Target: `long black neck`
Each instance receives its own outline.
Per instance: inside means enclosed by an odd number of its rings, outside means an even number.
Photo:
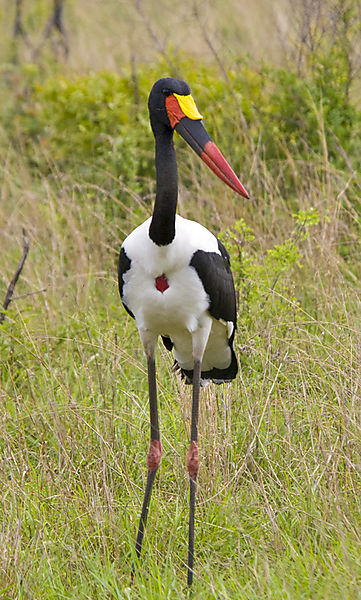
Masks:
[[[175,234],[175,222],[178,192],[178,179],[176,157],[173,142],[173,132],[170,128],[162,127],[154,130],[155,140],[156,190],[156,197],[153,215],[149,230],[149,235],[153,242],[160,246],[170,244],[174,238]]]

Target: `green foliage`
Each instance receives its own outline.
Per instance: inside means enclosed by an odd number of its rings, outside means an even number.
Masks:
[[[323,68],[310,79],[299,76],[290,70],[265,67],[262,73],[265,87],[257,101],[256,107],[262,112],[260,118],[264,135],[264,142],[269,157],[283,155],[282,144],[293,154],[297,154],[305,158],[323,155],[323,144],[326,143],[330,158],[337,164],[341,164],[342,160],[335,138],[360,164],[356,153],[359,149],[361,114],[338,89],[336,74],[328,73],[325,79]]]
[[[257,249],[252,248],[252,243],[255,239],[254,231],[246,223],[244,219],[239,220],[221,236],[223,242],[227,244],[230,255],[236,283],[239,290],[239,300],[240,308],[239,315],[241,327],[246,327],[250,335],[257,317],[261,312],[265,321],[273,322],[280,317],[285,320],[289,318],[295,319],[298,309],[298,303],[294,296],[294,283],[292,279],[295,268],[302,269],[302,258],[301,245],[309,236],[310,228],[317,226],[320,220],[320,216],[314,208],[301,210],[293,215],[296,226],[291,235],[282,242],[269,248],[262,257]]]
[[[252,68],[244,61],[229,71],[230,85],[225,85],[214,69],[202,64],[193,69],[187,56],[178,58],[179,70],[190,83],[195,97],[215,138],[219,141],[236,168],[240,168],[247,154],[250,135],[254,144],[261,138],[266,160],[281,159],[291,154],[297,158],[323,157],[326,147],[328,156],[338,167],[344,160],[339,150],[341,145],[356,169],[361,156],[361,113],[341,89],[345,84],[343,78],[343,63],[330,56],[320,55],[316,66],[306,78],[291,70],[268,65]],[[26,68],[29,87],[27,93],[18,97],[17,104],[7,113],[7,123],[13,132],[38,143],[44,153],[67,170],[74,170],[98,182],[110,175],[121,179],[124,185],[136,192],[144,191],[144,182],[153,172],[153,141],[149,126],[146,102],[149,91],[155,79],[168,73],[163,61],[152,69],[140,70],[137,74],[92,73],[88,75],[66,77],[60,74],[43,80],[37,70],[30,65]],[[33,148],[29,145],[29,154],[34,161]],[[293,184],[291,178],[287,180],[288,191]],[[230,113],[235,114],[235,120],[228,117]]]
[[[313,207],[305,210],[304,209],[300,210],[292,215],[296,222],[299,227],[303,228],[307,231],[308,228],[312,226],[318,225],[320,221],[320,216],[317,210]]]
[[[93,166],[103,168],[122,180],[127,185],[131,185],[133,190],[139,189],[138,183],[141,178],[150,175],[152,167],[152,144],[146,112],[146,103],[142,97],[141,109],[135,104],[131,81],[111,73],[98,73],[83,77],[76,77],[69,79],[59,76],[34,86],[33,97],[35,116],[37,122],[39,142],[49,149],[52,158],[69,168],[81,165],[90,172]]]
[[[310,227],[317,226],[320,222],[320,214],[313,206],[308,209],[301,209],[296,213],[292,214],[297,226],[297,237],[302,241],[308,238],[309,232]]]

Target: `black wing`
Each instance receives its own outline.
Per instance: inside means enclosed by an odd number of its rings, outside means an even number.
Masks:
[[[202,282],[204,288],[210,299],[209,313],[215,318],[233,322],[236,327],[236,297],[232,273],[231,271],[229,254],[223,245],[218,239],[218,246],[221,254],[199,250],[195,252],[191,260],[190,265],[194,267],[198,275]]]
[[[211,379],[217,383],[229,381],[236,377],[238,370],[237,360],[233,348],[233,342],[236,326],[236,297],[229,255],[222,243],[218,239],[218,246],[220,254],[213,252],[208,252],[200,250],[194,253],[190,262],[190,266],[194,267],[210,300],[209,311],[214,318],[233,322],[233,331],[228,341],[231,351],[231,360],[230,364],[227,368],[223,369],[214,368],[209,371],[202,371],[202,378],[207,379]],[[193,378],[193,371],[181,369],[183,375],[190,384]]]
[[[131,261],[125,252],[124,248],[121,248],[119,257],[118,266],[118,283],[120,295],[124,307],[131,317],[135,319],[134,315],[124,302],[123,297],[123,288],[124,284],[123,275],[130,269],[131,265]]]

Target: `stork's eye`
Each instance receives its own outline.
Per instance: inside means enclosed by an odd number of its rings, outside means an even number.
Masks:
[[[172,91],[166,88],[164,88],[163,90],[162,88],[162,93],[166,96],[170,96],[172,93]]]

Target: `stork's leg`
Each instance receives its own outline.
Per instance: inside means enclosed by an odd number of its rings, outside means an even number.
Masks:
[[[190,490],[189,525],[188,561],[188,573],[187,580],[188,586],[192,585],[193,577],[194,549],[194,528],[195,506],[196,482],[199,464],[198,449],[198,422],[199,400],[201,365],[201,361],[197,360],[194,364],[193,377],[192,417],[191,426],[191,442],[187,462],[187,466],[189,474]]]
[[[136,541],[136,553],[138,559],[141,553],[143,537],[147,519],[148,511],[152,488],[161,457],[162,452],[160,439],[157,398],[156,379],[155,356],[155,350],[157,337],[147,332],[140,332],[145,351],[147,358],[148,380],[151,435],[147,460],[148,470],[148,475]],[[131,580],[134,581],[135,566],[133,563],[132,567]]]
[[[187,460],[187,466],[189,474],[190,488],[189,528],[188,559],[188,571],[187,580],[188,586],[192,586],[193,578],[194,550],[194,528],[195,506],[196,482],[199,466],[198,443],[198,424],[199,402],[201,371],[201,365],[204,352],[208,339],[211,327],[211,321],[209,321],[193,335],[193,355],[194,359],[193,380],[192,407],[190,447]]]

